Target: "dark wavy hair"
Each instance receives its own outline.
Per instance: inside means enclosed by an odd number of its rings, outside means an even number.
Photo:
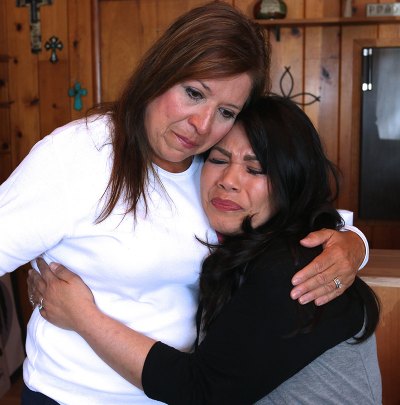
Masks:
[[[124,88],[120,97],[115,103],[105,104],[96,109],[91,113],[108,113],[112,121],[113,162],[111,176],[106,192],[107,197],[106,204],[98,219],[102,221],[109,216],[119,200],[123,198],[127,207],[126,213],[132,212],[135,216],[138,201],[142,196],[146,207],[146,186],[148,171],[151,167],[152,152],[147,136],[144,121],[146,109],[150,102],[178,83],[188,79],[214,79],[230,77],[247,72],[252,80],[252,88],[248,101],[266,93],[269,83],[270,50],[264,29],[226,2],[213,2],[193,9],[184,14],[174,22],[146,53]]]
[[[204,260],[200,281],[200,286],[204,317],[203,324],[206,330],[240,286],[246,274],[246,266],[269,247],[273,240],[280,238],[286,240],[295,260],[300,240],[310,232],[321,228],[340,229],[342,225],[342,219],[332,204],[339,191],[339,173],[335,166],[325,155],[318,133],[310,120],[301,108],[288,99],[276,96],[268,96],[259,99],[240,114],[238,120],[245,130],[251,146],[270,182],[270,192],[274,213],[265,224],[253,229],[251,225],[251,218],[246,218],[242,225],[242,231],[237,235],[224,235],[222,243],[216,246],[210,246],[213,252]],[[356,278],[352,294],[366,307],[368,317],[364,333],[359,340],[364,340],[371,335],[376,327],[379,317],[379,309],[376,297],[370,288],[360,279]],[[321,307],[314,307],[311,322],[301,325],[296,332],[307,332],[318,319]],[[299,304],[299,313],[310,310]]]

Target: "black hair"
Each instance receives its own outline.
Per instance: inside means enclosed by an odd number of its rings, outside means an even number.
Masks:
[[[311,121],[301,108],[287,98],[276,96],[267,96],[261,98],[239,114],[238,121],[244,128],[251,146],[260,163],[264,173],[268,176],[274,214],[263,224],[254,229],[251,225],[251,218],[246,218],[243,223],[241,232],[236,235],[224,235],[223,241],[219,245],[211,246],[211,254],[204,260],[200,280],[200,286],[203,309],[203,326],[206,330],[240,286],[246,274],[246,265],[257,258],[276,238],[284,238],[297,262],[296,254],[299,250],[299,241],[310,232],[324,228],[339,230],[342,226],[342,219],[333,205],[339,190],[339,173],[336,167],[325,155],[318,133]],[[365,307],[367,318],[363,334],[358,340],[363,341],[372,334],[379,320],[379,304],[372,290],[361,279],[357,278],[350,293]],[[312,321],[300,327],[297,332],[306,332],[319,319],[321,307],[314,306]],[[310,309],[298,304],[300,313]]]

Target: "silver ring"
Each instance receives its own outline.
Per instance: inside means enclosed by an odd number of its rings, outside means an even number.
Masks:
[[[38,303],[38,307],[39,311],[45,308],[44,305],[43,300],[44,302],[44,300],[43,296],[40,300],[39,305]]]
[[[333,281],[335,284],[336,289],[338,289],[342,288],[343,285],[342,284],[338,277],[335,277],[333,280]]]
[[[33,294],[30,294],[29,297],[29,301],[31,304],[34,309],[36,305],[33,298],[34,298]]]

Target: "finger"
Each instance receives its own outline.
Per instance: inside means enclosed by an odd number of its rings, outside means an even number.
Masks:
[[[43,258],[39,257],[36,260],[36,262],[40,271],[40,273],[44,280],[50,280],[54,278],[54,275],[49,266]]]
[[[58,278],[64,281],[68,282],[73,279],[76,275],[64,266],[58,263],[52,262],[49,266],[54,275]]]
[[[32,268],[28,270],[28,276],[26,280],[27,284],[27,286],[28,296],[29,296],[33,293],[34,287],[33,275],[32,272],[36,271]]]
[[[313,277],[317,276],[332,267],[335,263],[335,255],[327,253],[325,250],[320,255],[316,257],[306,266],[295,274],[292,279],[292,285],[296,286],[304,282]],[[329,280],[325,277],[329,275],[323,275],[321,278],[321,283],[324,284]]]
[[[29,300],[33,306],[37,306],[43,296],[46,289],[46,283],[38,273],[38,272],[32,269],[28,273],[28,277],[27,281],[28,287],[28,294]]]
[[[307,247],[314,247],[327,243],[332,236],[334,231],[330,229],[320,229],[322,230],[312,232],[308,234],[305,238],[303,238],[300,242],[301,245]]]
[[[331,276],[329,272],[325,270],[325,272],[318,273],[314,276],[309,278],[305,281],[295,287],[291,292],[291,299],[298,299],[306,294],[310,293],[321,288],[325,288],[329,284],[331,280],[333,280],[334,276]]]
[[[301,296],[297,301],[301,304],[306,304],[314,300],[317,305],[322,305],[328,302],[342,294],[346,288],[341,288],[345,285],[343,283],[339,289],[333,280],[328,283],[324,285],[314,289]]]

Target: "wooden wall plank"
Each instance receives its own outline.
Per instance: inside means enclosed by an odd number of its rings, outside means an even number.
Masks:
[[[73,108],[73,99],[70,97],[70,112],[72,120],[82,117],[87,109],[93,106],[95,99],[95,94],[96,90],[95,85],[96,81],[93,57],[94,51],[94,40],[92,27],[94,23],[92,20],[92,0],[68,0],[68,39],[69,53],[69,88],[73,87],[77,81],[87,90],[87,95],[82,97],[83,106],[82,110],[78,111]]]
[[[320,97],[320,101],[304,107],[304,110],[318,129],[328,157],[336,164],[338,160],[338,141],[339,132],[337,116],[339,108],[339,82],[340,34],[340,26],[334,26],[332,27],[309,27],[305,29],[305,52],[304,61],[305,65],[304,86],[303,91]],[[339,2],[322,2],[318,0],[308,0],[306,10],[306,18],[336,17],[340,16],[341,10]],[[305,101],[312,100],[306,97]]]
[[[40,105],[40,137],[47,135],[56,128],[67,123],[70,119],[70,100],[68,96],[69,79],[68,58],[68,46],[67,7],[67,0],[59,0],[50,6],[42,7],[41,14],[41,21],[43,40],[43,50],[38,56],[38,74]],[[51,52],[45,50],[45,42],[50,40],[53,36],[57,38],[63,43],[63,49],[56,52],[58,62],[54,63],[50,61]]]
[[[0,153],[0,184],[4,182],[9,176],[11,173],[13,169],[12,164],[11,153]]]
[[[140,0],[126,2],[124,1],[104,1],[100,2],[100,24],[101,46],[101,77],[102,101],[112,101],[117,97],[123,84],[129,76],[131,72],[147,47],[148,41],[153,41],[154,35],[149,26],[155,23],[150,21],[155,17],[155,0],[149,0],[143,21],[141,15]]]
[[[1,105],[8,106],[8,100],[3,101],[0,97],[0,154],[6,154],[4,153],[11,154],[11,145],[10,126],[9,107],[3,107]],[[1,80],[1,73],[2,67],[0,63],[0,82]],[[0,164],[1,167],[1,161]]]
[[[304,72],[303,68],[304,48],[304,28],[292,27],[294,28],[280,28],[280,39],[278,40],[272,29],[268,32],[271,43],[272,52],[271,63],[271,91],[278,94],[282,94],[280,87],[281,79],[285,72],[285,67],[290,67],[290,71],[293,78],[293,88],[292,95],[303,92],[303,76]],[[287,0],[286,2],[288,11],[287,18],[295,19],[296,18],[304,18],[304,0]],[[290,88],[292,84],[287,74],[285,76],[282,85],[283,91],[286,95],[290,92]]]
[[[0,184],[10,171],[10,167],[6,163],[10,160],[11,152],[11,144],[9,112],[9,88],[8,65],[8,47],[7,43],[6,20],[5,9],[3,6],[0,10]],[[8,157],[4,156],[6,154],[10,155]]]
[[[40,103],[40,136],[41,138],[51,133],[54,129],[63,125],[71,120],[70,111],[70,100],[68,95],[69,75],[68,62],[64,60],[60,60],[57,64],[52,64],[46,60],[39,62],[38,69],[39,73]]]
[[[13,102],[10,107],[11,137],[12,159],[12,166],[15,167],[26,155],[35,143],[40,139],[39,134],[39,105],[37,61],[37,56],[31,53],[30,33],[29,24],[29,11],[27,7],[17,8],[14,0],[6,0],[2,7],[5,7],[7,18],[8,48],[8,52],[10,56],[9,62],[9,97]]]

